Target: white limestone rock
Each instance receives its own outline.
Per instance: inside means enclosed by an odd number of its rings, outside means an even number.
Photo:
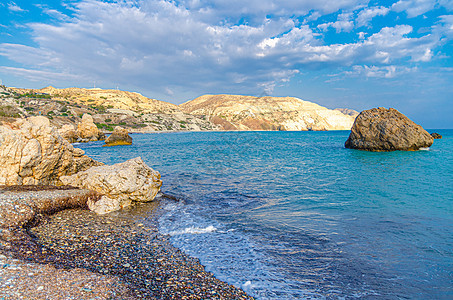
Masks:
[[[104,139],[104,135],[97,127],[94,123],[93,118],[92,116],[88,114],[84,114],[82,117],[81,123],[78,124],[77,131],[77,135],[80,139],[80,141],[84,142],[102,140]]]
[[[90,209],[99,214],[107,213],[113,211],[129,206],[133,202],[145,202],[152,201],[160,189],[162,182],[160,179],[160,173],[147,166],[140,157],[138,157],[122,163],[108,166],[94,167],[82,172],[69,176],[65,176],[60,179],[65,184],[96,191],[103,195],[100,201],[88,203]]]
[[[45,185],[50,184],[57,185],[61,185],[60,177],[64,175],[71,175],[94,166],[102,165],[102,163],[95,161],[87,156],[83,155],[83,150],[74,148],[69,142],[61,137],[55,127],[51,126],[49,120],[45,117],[41,116],[37,116],[26,119],[21,119],[13,123],[0,126],[0,174],[0,185],[26,185],[24,184]]]

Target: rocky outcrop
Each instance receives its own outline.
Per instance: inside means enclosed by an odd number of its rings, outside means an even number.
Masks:
[[[119,126],[116,126],[112,134],[105,140],[106,146],[127,145],[131,145],[132,143],[132,137],[129,136],[129,134],[128,130]]]
[[[83,188],[95,191],[103,195],[99,201],[88,201],[89,208],[99,214],[103,214],[129,206],[133,201],[142,202],[152,201],[158,192],[162,184],[159,172],[155,171],[146,165],[140,157],[138,157],[122,163],[106,166],[94,167],[82,172],[69,176],[62,177],[61,180],[64,184]]]
[[[84,155],[84,151],[73,147],[70,143],[61,137],[58,133],[55,127],[51,126],[48,119],[41,116],[25,119],[21,119],[11,124],[0,126],[0,174],[0,185],[24,185],[28,184],[39,185],[46,185],[48,184],[61,185],[59,178],[64,175],[71,175],[89,168],[93,166],[98,166],[103,164]]]
[[[68,141],[68,142],[73,143],[77,142],[79,139],[76,128],[73,125],[69,124],[64,124],[59,130],[58,128],[58,132],[60,135],[61,136]]]
[[[342,112],[338,110],[331,110],[311,102],[291,97],[258,97],[234,95],[206,95],[180,105],[179,107],[185,112],[200,117],[205,117],[224,130],[289,130],[293,131],[318,130],[350,130],[354,121],[354,116]]]
[[[435,139],[442,139],[442,135],[441,135],[437,133],[431,133],[430,135]]]
[[[362,111],[356,119],[353,126],[349,137],[345,143],[345,147],[349,148],[373,151],[415,150],[422,148],[430,147],[433,143],[433,139],[429,133],[424,130],[421,126],[416,124],[398,111],[392,108],[387,109],[380,107]]]
[[[81,121],[78,125],[77,130],[77,135],[80,139],[77,141],[81,142],[85,142],[102,140],[105,138],[104,134],[100,131],[94,123],[92,116],[88,114],[84,114]]]

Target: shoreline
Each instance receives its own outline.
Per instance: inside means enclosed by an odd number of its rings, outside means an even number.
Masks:
[[[0,189],[0,210],[12,212],[12,220],[18,220],[17,216],[24,215],[26,204],[31,199],[46,204],[46,210],[26,214],[26,222],[2,224],[0,238],[0,276],[2,280],[0,286],[0,298],[13,299],[30,297],[34,299],[64,299],[73,295],[99,299],[109,299],[113,298],[132,299],[253,299],[240,289],[219,280],[211,273],[206,271],[197,259],[189,256],[171,245],[167,237],[159,233],[157,226],[159,200],[144,204],[139,204],[125,210],[103,215],[98,215],[84,208],[84,203],[63,208],[58,202],[50,202],[46,197],[59,198],[55,195],[72,193],[73,190],[48,191],[5,191]],[[18,207],[18,202],[24,202],[22,206]],[[71,281],[67,278],[78,278]]]

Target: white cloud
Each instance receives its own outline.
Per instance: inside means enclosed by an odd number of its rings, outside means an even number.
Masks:
[[[359,42],[328,44],[310,26],[288,16],[284,17],[282,10],[299,9],[312,6],[328,12],[337,7],[357,7],[365,1],[343,0],[331,5],[335,8],[329,8],[327,0],[294,2],[286,1],[279,7],[272,1],[264,1],[262,5],[283,17],[254,19],[254,24],[232,25],[229,21],[219,22],[220,16],[230,9],[225,3],[210,2],[220,6],[220,12],[201,0],[181,3],[165,1],[125,2],[104,2],[93,0],[87,0],[76,4],[74,15],[70,18],[60,17],[57,25],[37,23],[30,24],[37,47],[12,44],[0,44],[0,55],[24,65],[23,76],[36,76],[36,69],[52,74],[72,74],[89,82],[102,80],[124,86],[131,83],[144,89],[157,89],[166,95],[170,94],[166,87],[171,86],[172,93],[188,88],[206,91],[210,89],[246,92],[257,92],[260,88],[270,92],[276,85],[286,82],[304,68],[341,67],[359,65],[371,65],[377,68],[396,65],[400,59],[423,62],[432,59],[434,46],[438,45],[440,35],[429,34],[416,38],[407,37],[413,30],[411,26],[405,25],[384,28],[373,34],[361,33]],[[329,25],[339,31],[351,31],[354,25],[351,13],[341,13],[336,21]],[[386,13],[383,7],[364,9],[360,22],[368,22],[372,17]],[[241,9],[247,11],[262,2],[252,1]],[[239,1],[233,1],[232,6],[239,10]],[[386,74],[399,74],[388,69]],[[25,72],[24,68],[31,68],[30,73]]]
[[[174,95],[174,91],[169,88],[170,87],[165,87],[165,93],[170,96],[173,96]]]
[[[30,69],[4,66],[0,66],[0,72],[5,72],[5,73],[14,75],[27,78],[32,81],[45,81],[49,82],[56,81],[71,81],[78,80],[82,79],[81,76],[76,75],[67,73],[63,73],[39,70]]]
[[[436,5],[438,1],[436,0],[401,0],[392,5],[392,10],[399,12],[403,12],[403,11],[407,13],[408,17],[416,17],[425,13],[433,9]]]
[[[317,27],[322,30],[325,31],[330,27],[331,27],[335,28],[337,33],[344,31],[345,32],[349,32],[354,28],[354,24],[352,20],[351,21],[352,13],[345,13],[338,15],[337,22],[331,22],[318,25]]]
[[[400,75],[415,71],[417,68],[411,68],[392,65],[388,66],[383,66],[379,67],[379,66],[356,65],[352,67],[352,71],[344,72],[348,75],[355,76],[365,76],[371,78],[393,78]]]
[[[446,36],[449,40],[453,39],[453,15],[441,15],[443,16],[439,16],[440,21],[433,28],[433,32],[442,36]]]
[[[376,7],[366,8],[360,11],[357,17],[356,22],[358,27],[365,26],[367,26],[372,19],[377,16],[385,16],[390,10],[390,9],[386,7],[380,6],[381,7]]]
[[[10,2],[8,5],[8,9],[12,12],[22,12],[27,11],[23,9],[15,3],[14,2]]]
[[[316,18],[320,16],[319,13],[323,14],[327,14],[335,12],[339,10],[352,11],[369,3],[369,0],[339,0],[335,1],[327,0],[301,0],[297,1],[291,0],[250,0],[246,1],[240,0],[231,0],[227,1],[221,0],[201,0],[197,1],[189,0],[183,0],[179,2],[192,11],[197,12],[200,18],[204,21],[216,22],[225,18],[232,19],[241,18],[247,15],[252,23],[255,19],[261,21],[267,15],[273,15],[277,17],[281,16],[296,15],[304,16],[310,14],[311,18]]]
[[[453,0],[439,0],[439,5],[445,7],[447,10],[452,11],[453,9]]]

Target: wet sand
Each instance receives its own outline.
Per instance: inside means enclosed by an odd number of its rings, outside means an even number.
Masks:
[[[53,208],[53,214],[37,213],[20,226],[7,228],[2,223],[0,238],[0,299],[89,299],[251,299],[245,292],[215,278],[212,273],[206,272],[197,259],[188,256],[170,244],[167,238],[157,231],[158,201],[147,204],[141,204],[125,210],[100,216],[84,208],[60,209]],[[16,198],[21,203],[27,193],[43,199],[47,191],[40,192],[32,191],[4,192],[0,193],[0,209],[7,207],[22,211],[11,204],[11,198]],[[61,191],[49,191],[49,197],[57,197],[58,193],[69,195],[71,189]]]

